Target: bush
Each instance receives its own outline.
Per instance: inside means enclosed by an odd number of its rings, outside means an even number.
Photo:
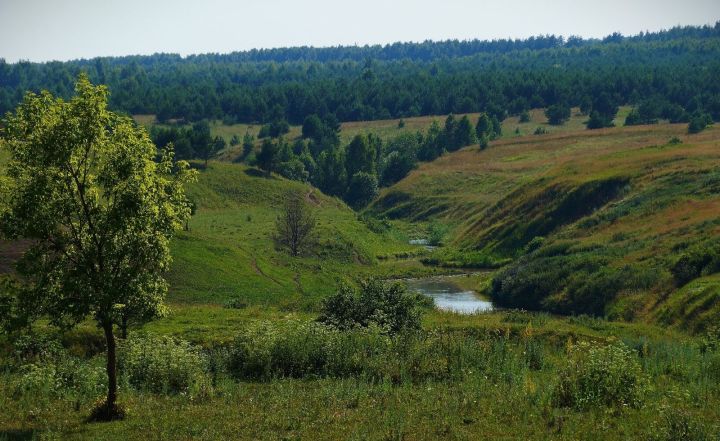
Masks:
[[[185,341],[168,337],[161,337],[149,335],[136,335],[124,341],[121,347],[118,368],[125,381],[136,389],[156,393],[167,393],[198,392],[207,386],[206,359],[198,348]]]
[[[391,341],[375,327],[344,332],[316,322],[290,321],[286,322],[261,322],[244,329],[236,338],[230,349],[228,366],[231,374],[237,378],[267,380],[279,377],[340,377],[358,375],[369,369],[370,359],[377,353],[384,352]]]
[[[635,353],[622,343],[618,342],[605,346],[599,346],[584,342],[570,348],[567,363],[560,373],[559,381],[555,388],[554,395],[554,401],[557,406],[584,409],[595,406],[622,406],[641,407],[648,388],[648,383]]]
[[[674,262],[670,269],[677,286],[680,287],[699,277],[715,273],[720,271],[720,246],[716,243],[710,244],[706,243],[689,250]]]
[[[653,441],[709,441],[714,439],[705,427],[689,415],[687,411],[672,408],[663,410],[660,424],[654,427],[651,434],[648,436],[648,440]]]
[[[292,320],[284,322],[265,322],[253,324],[240,333],[230,348],[228,365],[231,375],[236,378],[268,381],[283,377],[306,378],[358,378],[374,382],[389,382],[395,384],[459,380],[470,372],[484,371],[489,377],[516,381],[529,364],[537,365],[539,358],[536,351],[524,360],[517,345],[511,348],[505,338],[482,340],[474,336],[434,332],[415,332],[390,335],[376,326],[343,330],[319,323]]]
[[[92,399],[102,394],[106,387],[106,378],[104,366],[94,360],[84,360],[76,357],[70,356],[58,341],[43,335],[23,335],[13,342],[15,359],[19,368],[19,377],[14,386],[14,392],[15,398],[28,397],[35,399],[59,398],[80,400],[87,399]]]
[[[688,127],[688,134],[696,134],[701,132],[706,129],[710,125],[712,125],[713,121],[709,115],[703,114],[698,114],[693,116],[690,120]]]
[[[99,396],[106,390],[106,376],[104,367],[100,365],[63,354],[55,358],[43,360],[24,365],[20,368],[21,376],[15,385],[14,394],[16,398],[23,397],[31,397],[35,399],[60,398],[82,400]]]
[[[335,294],[324,300],[322,307],[322,312],[318,320],[322,323],[342,329],[349,329],[360,327],[376,326],[391,334],[395,334],[405,330],[415,330],[420,329],[421,321],[421,306],[416,297],[407,292],[405,286],[399,283],[386,283],[376,279],[370,279],[361,283],[361,288],[359,292],[347,286],[342,288]]]
[[[555,104],[546,109],[545,114],[548,119],[550,125],[562,125],[570,118],[571,114],[571,110],[569,106],[562,104]]]
[[[434,221],[429,224],[427,228],[427,241],[428,245],[434,246],[438,246],[442,245],[444,239],[447,233],[448,229],[445,225],[439,223]]]

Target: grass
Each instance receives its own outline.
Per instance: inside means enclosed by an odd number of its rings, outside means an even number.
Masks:
[[[694,340],[670,330],[651,326],[530,314],[526,321],[522,313],[497,312],[467,316],[435,312],[425,319],[426,338],[446,342],[441,346],[425,345],[415,346],[414,366],[422,371],[442,367],[433,352],[439,350],[465,357],[465,369],[450,372],[453,376],[424,380],[373,381],[359,377],[277,377],[251,381],[235,380],[223,373],[208,373],[213,384],[211,393],[149,393],[127,385],[120,396],[130,415],[125,421],[87,424],[84,419],[93,403],[89,399],[76,400],[72,394],[53,398],[40,391],[13,392],[22,375],[17,371],[4,371],[0,385],[0,429],[5,437],[41,437],[45,439],[134,439],[151,435],[160,439],[470,439],[489,437],[495,439],[676,439],[676,423],[692,427],[693,439],[710,439],[720,428],[719,353],[701,353]],[[639,406],[591,404],[584,408],[568,407],[554,401],[559,379],[567,370],[569,354],[583,341],[596,349],[618,340],[624,341],[632,361],[653,386],[642,394]],[[392,369],[398,360],[389,356],[376,365],[369,360],[358,360],[375,368]],[[277,355],[291,356],[298,348],[285,345]],[[90,359],[87,363],[101,365],[100,360]],[[411,347],[399,346],[403,353]]]
[[[667,270],[686,248],[718,234],[720,201],[716,190],[720,157],[720,131],[715,127],[697,135],[687,135],[685,125],[660,124],[651,126],[621,127],[592,131],[582,130],[498,140],[483,152],[472,146],[422,165],[401,182],[384,190],[369,209],[372,213],[410,222],[440,221],[452,226],[450,241],[451,248],[438,255],[440,265],[445,254],[450,265],[461,255],[483,257],[487,263],[504,258],[515,259],[524,254],[524,248],[535,236],[546,236],[545,247],[565,240],[574,243],[569,253],[595,255],[609,268],[637,267],[657,274],[656,284],[622,292],[611,300],[604,312],[619,317],[651,321],[657,320],[665,302],[675,299]],[[695,305],[692,321],[683,321],[679,312],[671,323],[693,330],[720,318],[718,303],[712,295]],[[553,301],[557,305],[569,302],[561,292]],[[674,136],[682,139],[682,144],[669,143]]]
[[[0,440],[7,439],[402,439],[680,439],[716,439],[720,429],[720,353],[701,350],[700,340],[688,334],[720,319],[719,275],[706,275],[674,290],[665,264],[701,240],[718,236],[720,131],[715,128],[687,137],[681,125],[666,125],[582,131],[582,117],[575,114],[565,126],[548,128],[549,135],[515,137],[512,119],[505,121],[504,135],[483,152],[471,147],[422,165],[406,179],[384,191],[369,212],[393,217],[386,226],[369,225],[338,199],[328,197],[304,184],[267,176],[243,165],[213,160],[187,192],[199,206],[188,227],[172,241],[173,264],[170,273],[169,316],[131,329],[131,335],[143,332],[180,338],[198,346],[208,361],[204,374],[211,388],[154,394],[121,381],[121,400],[130,415],[126,420],[100,424],[85,422],[98,392],[58,393],[54,388],[73,388],[73,365],[86,373],[102,368],[102,336],[91,322],[58,334],[71,360],[56,383],[29,387],[28,366],[14,356],[9,338],[0,340]],[[418,340],[369,348],[359,354],[338,343],[350,356],[338,360],[355,363],[376,375],[344,374],[316,368],[283,371],[282,366],[308,362],[310,349],[327,348],[300,334],[281,333],[273,347],[261,334],[252,345],[262,359],[266,349],[278,369],[271,375],[250,381],[223,368],[225,357],[239,333],[265,322],[280,330],[284,324],[315,320],[320,300],[344,283],[368,276],[395,278],[467,271],[423,266],[421,258],[478,263],[489,257],[516,261],[523,254],[528,224],[552,219],[544,241],[538,242],[537,257],[554,247],[563,248],[563,259],[601,257],[606,268],[642,267],[659,274],[660,286],[621,292],[608,307],[609,316],[622,318],[632,310],[632,322],[584,316],[565,317],[544,312],[502,311],[464,315],[433,310],[425,314]],[[638,406],[592,404],[587,406],[559,405],[556,398],[559,381],[574,372],[568,361],[580,341],[598,347],[622,340],[633,363],[650,385]],[[276,247],[271,237],[282,198],[289,189],[303,192],[318,216],[321,243],[300,258],[292,258]],[[369,129],[387,138],[403,130],[426,128],[434,117],[407,118],[401,130],[396,120],[343,124],[343,139]],[[436,220],[449,227],[448,246],[433,254],[407,241],[424,236],[428,220]],[[458,285],[484,293],[492,291],[493,270],[457,276]],[[598,183],[620,179],[626,183],[610,201],[598,198]],[[214,126],[212,131],[223,136],[243,135],[249,126]],[[545,123],[541,111],[532,111],[531,122],[519,126],[522,135]],[[562,210],[568,194],[590,209],[579,214]],[[139,117],[142,124],[152,124],[154,117]],[[52,362],[39,372],[54,372]],[[667,144],[676,135],[683,144]]]

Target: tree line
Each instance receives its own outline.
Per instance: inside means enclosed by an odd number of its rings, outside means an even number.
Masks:
[[[467,116],[458,118],[451,113],[442,126],[435,120],[426,132],[404,133],[385,141],[373,133],[356,135],[347,145],[342,146],[339,135],[340,125],[335,118],[323,119],[316,115],[307,116],[302,129],[302,137],[291,143],[283,137],[273,138],[264,138],[260,149],[255,156],[246,157],[247,162],[255,165],[269,173],[274,172],[287,178],[311,183],[326,194],[342,198],[355,209],[363,208],[377,195],[379,187],[391,185],[405,177],[421,161],[431,161],[447,152],[451,152],[470,145],[479,144],[481,148],[486,147],[488,142],[501,134],[501,125],[497,117],[482,114],[474,124]]]
[[[481,112],[497,115],[519,114],[531,108],[546,108],[554,105],[583,106],[603,95],[612,103],[635,105],[658,96],[667,102],[668,112],[688,120],[695,112],[709,115],[715,120],[720,119],[720,56],[720,23],[713,26],[679,28],[627,37],[615,33],[601,40],[547,36],[518,40],[399,43],[383,46],[278,49],[182,57],[172,54],[102,58],[64,62],[10,64],[0,60],[0,113],[13,109],[25,92],[46,89],[58,96],[70,97],[78,72],[86,72],[91,80],[110,86],[110,108],[132,114],[156,114],[160,121],[179,119],[192,123],[204,119],[221,119],[226,122],[301,124],[309,115],[331,116],[341,121],[369,120],[439,114]],[[593,125],[604,126],[609,122],[601,110],[591,109]],[[282,124],[267,129],[282,132]]]

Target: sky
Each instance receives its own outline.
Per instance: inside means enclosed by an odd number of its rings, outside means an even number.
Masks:
[[[164,52],[184,55],[209,52],[222,53],[259,48],[294,46],[314,46],[357,45],[426,40],[524,38],[532,35],[551,34],[567,36],[601,37],[618,31],[626,35],[663,29],[678,25],[704,25],[720,21],[720,0],[491,0],[234,0],[0,0],[0,57],[11,63],[19,60],[44,61]]]

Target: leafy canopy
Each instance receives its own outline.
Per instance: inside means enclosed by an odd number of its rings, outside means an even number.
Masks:
[[[123,315],[156,315],[163,310],[162,301],[168,288],[162,274],[170,264],[169,241],[173,232],[181,227],[191,213],[182,185],[196,177],[186,162],[174,163],[172,147],[159,153],[145,131],[128,118],[107,111],[107,88],[93,85],[81,74],[76,85],[76,96],[68,101],[53,97],[49,92],[28,93],[14,114],[8,115],[3,133],[10,156],[0,202],[0,233],[9,239],[26,238],[32,244],[16,266],[22,283],[22,294],[17,297],[17,309],[25,312],[27,321],[44,315],[57,325],[71,325],[91,315],[104,327],[111,326]]]

